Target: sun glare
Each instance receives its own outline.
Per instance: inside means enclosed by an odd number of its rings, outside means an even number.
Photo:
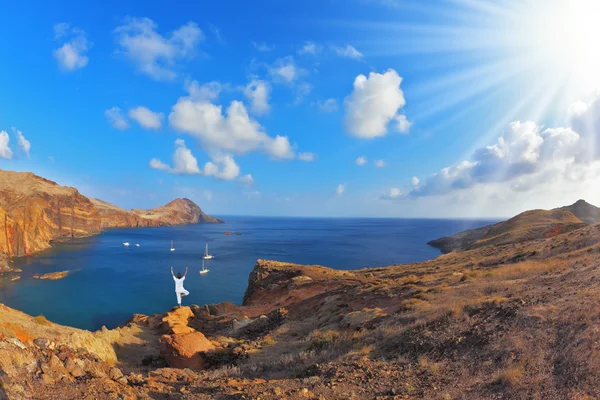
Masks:
[[[576,85],[579,90],[592,89],[598,89],[600,85],[600,49],[598,45],[600,38],[600,0],[551,0],[549,1],[535,1],[535,5],[522,14],[526,16],[523,22],[530,21],[524,32],[517,29],[518,41],[524,40],[525,48],[529,55],[537,58],[539,66],[558,74],[557,79],[561,76],[566,76],[572,85]]]

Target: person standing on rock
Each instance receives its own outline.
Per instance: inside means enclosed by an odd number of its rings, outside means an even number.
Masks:
[[[175,282],[175,290],[177,298],[178,305],[181,307],[181,297],[183,297],[189,295],[189,293],[183,286],[184,281],[188,271],[188,270],[187,266],[183,276],[179,272],[176,277],[173,272],[173,267],[171,267],[171,273],[173,278]]]

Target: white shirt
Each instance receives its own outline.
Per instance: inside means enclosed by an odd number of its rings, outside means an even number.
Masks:
[[[184,276],[180,279],[179,279],[175,276],[173,276],[173,278],[175,282],[175,291],[178,292],[182,292],[185,290],[183,286],[184,280],[185,280],[185,276]]]

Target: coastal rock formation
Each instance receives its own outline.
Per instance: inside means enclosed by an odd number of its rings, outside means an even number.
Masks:
[[[30,255],[50,247],[52,242],[68,240],[73,238],[89,236],[99,233],[101,229],[101,222],[99,213],[90,200],[73,188],[60,186],[54,182],[37,176],[31,173],[20,173],[0,170],[0,252],[12,257]]]
[[[31,255],[51,247],[52,243],[98,234],[103,228],[118,227],[145,227],[200,223],[223,223],[220,219],[207,215],[194,203],[188,199],[176,199],[165,205],[149,210],[137,210],[128,211],[98,199],[90,199],[82,195],[74,188],[61,186],[54,182],[27,172],[17,172],[0,170],[0,273],[9,269],[9,258]]]
[[[581,211],[580,215],[590,215],[589,208],[580,206],[579,202],[571,206],[549,210],[536,210],[526,211],[506,221],[476,229],[464,231],[451,236],[440,238],[427,243],[432,246],[438,248],[444,253],[448,253],[452,251],[460,251],[473,249],[490,245],[502,245],[521,242],[529,240],[548,238],[584,227],[586,223],[573,214],[571,210]],[[600,209],[583,202],[588,205],[600,211]],[[588,221],[591,219],[583,217]]]
[[[33,276],[34,279],[49,280],[57,280],[62,279],[69,275],[70,271],[62,271],[58,272],[54,272],[41,275],[37,275],[37,274]]]
[[[165,225],[173,225],[193,223],[223,223],[224,221],[218,218],[210,216],[204,213],[199,206],[190,200],[185,198],[178,198],[162,206],[147,210],[137,209],[131,210],[145,220],[154,221],[159,221]]]
[[[102,228],[125,227],[148,227],[165,226],[200,223],[223,223],[222,220],[208,215],[203,212],[200,207],[190,200],[178,198],[162,206],[147,210],[140,209],[126,210],[98,199],[91,199],[98,210],[101,217],[101,222]]]

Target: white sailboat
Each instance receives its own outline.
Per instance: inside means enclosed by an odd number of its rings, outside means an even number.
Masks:
[[[203,259],[207,260],[209,259],[213,259],[214,257],[214,256],[208,253],[208,244],[206,244],[205,252],[203,258]]]
[[[201,274],[205,274],[209,272],[210,271],[206,268],[205,267],[204,258],[202,262],[202,267],[200,271],[198,272]]]
[[[175,249],[173,246],[173,240],[171,240],[171,245],[170,250],[171,252],[176,250]]]
[[[126,247],[130,245],[130,243],[128,242],[123,242],[123,245],[126,246]]]

